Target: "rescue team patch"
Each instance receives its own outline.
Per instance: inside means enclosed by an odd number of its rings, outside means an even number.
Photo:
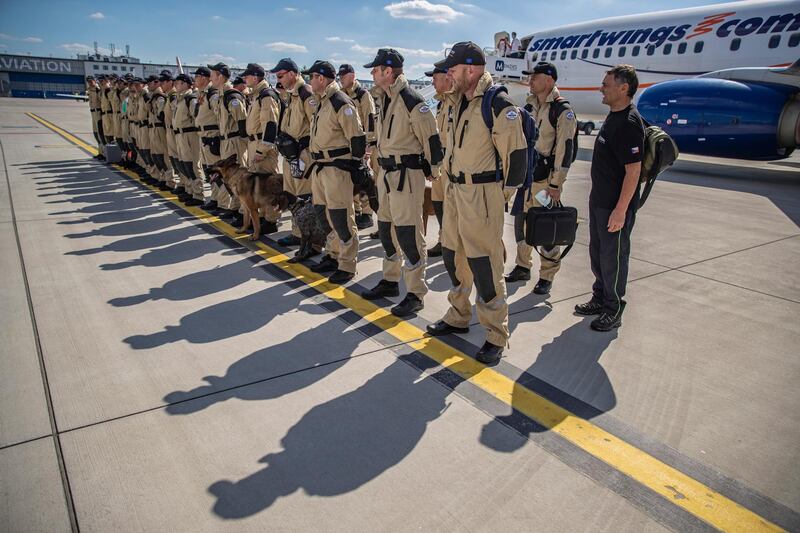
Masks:
[[[238,107],[239,105],[239,101],[235,99],[234,98],[231,102],[231,105],[235,107]]]
[[[638,154],[640,150],[639,151],[639,147],[632,147],[631,149],[631,153],[634,154]]]
[[[569,110],[566,114],[566,119],[569,120],[574,120],[575,117],[574,112],[570,111]]]
[[[420,113],[426,113],[430,111],[430,108],[426,105],[424,105],[419,108]]]
[[[308,101],[310,105],[310,106],[314,107],[316,106],[316,102],[313,98],[309,98]]]
[[[507,111],[506,116],[508,120],[514,120],[520,115],[517,111],[512,109],[512,110]]]
[[[345,107],[344,114],[349,116],[353,115],[353,111],[350,107],[346,108]]]

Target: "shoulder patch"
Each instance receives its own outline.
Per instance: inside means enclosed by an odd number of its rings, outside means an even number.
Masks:
[[[316,107],[317,103],[315,99],[314,98],[310,98],[308,101],[309,105],[313,107]]]
[[[331,95],[329,99],[333,107],[335,112],[339,113],[338,112],[341,108],[347,104],[353,104],[352,100],[342,91],[336,91]]]
[[[430,109],[427,105],[423,105],[419,108],[419,112],[425,114],[423,113],[427,113],[431,110]]]
[[[568,111],[565,116],[566,119],[569,120],[573,120],[575,119],[575,115],[573,111]]]
[[[232,99],[231,104],[232,105],[235,107],[237,107],[239,106],[239,102],[238,99],[234,99],[236,98]]]
[[[518,118],[519,114],[516,109],[511,109],[506,112],[506,118],[509,120],[514,120]]]
[[[415,90],[409,87],[405,87],[400,91],[400,95],[403,100],[406,107],[409,113],[420,103],[425,102],[425,99]]]
[[[367,92],[363,87],[359,86],[357,90],[355,92],[355,99],[360,101],[361,99]]]

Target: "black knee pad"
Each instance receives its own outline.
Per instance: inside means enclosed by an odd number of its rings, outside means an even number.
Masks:
[[[526,213],[522,212],[524,213],[519,213],[514,216],[514,233],[516,242],[520,242],[525,240],[525,229]]]
[[[387,257],[394,257],[397,251],[394,245],[391,235],[391,223],[378,220],[378,231],[379,237]]]
[[[165,162],[165,159],[164,154],[156,154],[155,159],[157,163],[157,168],[162,171],[166,171],[167,170],[167,166]]]
[[[441,228],[443,221],[443,202],[439,201],[433,201],[432,203],[436,218]]]
[[[407,260],[410,265],[415,265],[419,263],[421,257],[417,247],[416,236],[416,226],[396,226],[395,229],[400,247]]]
[[[348,222],[347,209],[329,209],[328,211],[334,229],[342,242],[348,242],[353,237]]]
[[[456,277],[456,272],[455,251],[442,246],[442,259],[453,286],[459,286],[462,282]]]
[[[199,178],[194,171],[194,164],[191,162],[182,161],[181,163],[183,167],[187,177],[188,178],[193,181]]]
[[[95,139],[98,143],[98,144],[102,144],[102,140],[98,132],[94,130],[93,134]]]
[[[322,205],[314,204],[314,209],[323,231],[326,236],[332,231],[332,229],[328,221],[326,214],[326,206]]]
[[[496,295],[492,273],[492,269],[490,259],[488,256],[473,258],[467,258],[468,263],[474,277],[474,281],[478,294],[484,302],[488,303],[494,299]]]

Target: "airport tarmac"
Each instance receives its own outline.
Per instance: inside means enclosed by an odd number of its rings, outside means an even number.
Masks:
[[[800,357],[800,158],[755,164],[686,156],[662,176],[635,221],[625,323],[617,332],[598,334],[572,308],[590,295],[587,213],[591,137],[581,136],[581,153],[567,181],[563,203],[576,206],[584,222],[548,298],[532,294],[533,283],[509,286],[511,340],[502,362],[490,369],[470,358],[484,337],[475,317],[470,333],[432,340],[423,335],[425,325],[444,314],[449,279],[439,258],[429,260],[426,308],[406,322],[388,314],[389,301],[365,302],[357,293],[380,279],[382,247],[361,231],[358,277],[347,289],[333,286],[300,265],[291,265],[275,241],[287,229],[251,244],[225,223],[138,181],[134,174],[96,162],[86,103],[0,98],[0,250],[0,325],[0,531],[621,531],[800,530]],[[508,219],[504,239],[510,258],[514,256],[513,227]],[[438,226],[431,216],[427,240],[434,245]]]

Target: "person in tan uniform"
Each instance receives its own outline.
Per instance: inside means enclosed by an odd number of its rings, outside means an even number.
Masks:
[[[183,201],[186,205],[194,206],[203,204],[203,183],[198,165],[200,158],[200,140],[197,134],[198,130],[193,117],[197,106],[197,97],[192,87],[194,82],[191,76],[183,73],[176,76],[174,82],[176,93],[176,99],[173,119],[171,123],[177,149],[176,167],[183,178],[184,188],[190,195]]]
[[[142,80],[142,87],[140,93],[140,98],[137,106],[138,112],[138,142],[144,163],[145,175],[143,178],[146,182],[157,185],[156,170],[151,152],[149,111],[150,107],[150,88],[156,76],[150,76],[146,80]]]
[[[493,363],[499,360],[509,337],[505,281],[503,277],[504,247],[502,242],[505,198],[504,187],[518,188],[524,184],[527,170],[527,144],[519,111],[505,93],[497,93],[491,104],[493,122],[491,130],[484,121],[481,109],[484,94],[492,85],[491,75],[485,71],[485,57],[480,47],[473,42],[460,42],[455,44],[446,58],[434,65],[448,71],[447,75],[453,80],[455,113],[452,126],[448,131],[444,169],[450,182],[446,184],[442,236],[442,258],[453,285],[448,297],[450,306],[443,319],[427,327],[429,334],[436,335],[468,331],[471,314],[470,296],[473,280],[477,290],[476,308],[479,320],[486,330],[486,341],[476,354],[476,359],[485,363]]]
[[[130,168],[134,159],[130,133],[130,123],[128,113],[130,98],[130,85],[133,79],[133,75],[128,72],[121,80],[121,87],[118,91],[120,100],[120,124],[119,128],[121,140],[121,145],[123,152],[123,166]]]
[[[246,102],[245,97],[238,91],[234,89],[229,81],[230,75],[230,68],[225,63],[218,63],[207,67],[211,70],[211,83],[218,92],[219,98],[217,109],[217,115],[220,131],[220,158],[224,160],[235,154],[238,162],[243,167],[247,168]],[[244,223],[239,200],[224,183],[219,189],[217,200],[219,206],[228,209],[227,215],[233,219],[235,224],[240,226]]]
[[[297,64],[289,58],[282,58],[270,72],[275,74],[285,94],[283,114],[280,118],[276,145],[283,158],[282,172],[284,190],[292,195],[303,198],[311,197],[312,190],[312,177],[306,172],[312,163],[308,149],[310,138],[310,126],[315,110],[316,100],[313,95],[311,88],[300,75]],[[293,224],[291,234],[281,238],[277,242],[284,247],[300,245],[300,232]]]
[[[302,74],[311,76],[311,86],[318,103],[311,126],[311,135],[309,149],[313,163],[308,171],[311,175],[313,203],[324,229],[328,229],[329,238],[326,247],[328,253],[321,262],[310,268],[316,272],[333,272],[328,279],[332,283],[345,283],[355,276],[358,248],[358,239],[353,200],[353,188],[354,172],[363,165],[362,160],[366,152],[366,138],[354,104],[335,81],[335,68],[328,62],[318,60]]]
[[[383,278],[375,287],[362,293],[363,298],[372,300],[382,297],[399,295],[398,283],[402,274],[408,293],[402,302],[390,310],[395,316],[409,317],[423,308],[423,299],[428,290],[424,279],[427,255],[423,224],[423,205],[426,181],[438,175],[443,156],[441,142],[433,113],[420,94],[410,88],[403,71],[403,57],[396,49],[379,49],[375,59],[363,67],[372,69],[373,80],[383,93],[378,97],[382,102],[380,119],[381,133],[377,142],[377,159],[380,169],[377,181],[379,194],[378,231],[385,253],[383,264]]]
[[[121,129],[120,119],[121,109],[121,105],[120,92],[121,84],[124,80],[117,77],[113,77],[109,89],[108,96],[110,111],[110,120],[114,134],[113,140],[122,150]]]
[[[130,138],[129,143],[132,156],[131,161],[132,168],[138,173],[142,169],[143,159],[138,142],[139,138],[139,127],[138,108],[141,97],[142,81],[140,78],[133,76],[129,83],[129,88],[127,110],[129,133]]]
[[[424,74],[432,78],[432,83],[436,92],[434,98],[438,101],[436,118],[437,126],[443,148],[446,144],[448,128],[452,122],[453,108],[453,81],[447,77],[445,69],[435,68]],[[437,244],[428,251],[428,257],[438,257],[442,255],[441,246],[441,228],[443,223],[444,201],[444,188],[447,177],[440,174],[440,176],[434,176],[431,188],[431,199],[435,215],[439,224],[439,238]]]
[[[167,164],[167,149],[165,124],[166,96],[161,87],[160,76],[153,75],[148,78],[148,85],[150,92],[148,115],[151,159],[155,168],[153,177],[159,182],[158,186],[162,191],[170,190],[173,185]]]
[[[234,89],[238,91],[247,98],[249,96],[250,92],[247,85],[245,79],[240,75],[235,77],[231,84]]]
[[[533,248],[525,242],[525,219],[527,211],[532,207],[541,207],[534,195],[546,189],[553,202],[560,201],[563,185],[572,162],[574,139],[577,127],[577,120],[569,104],[561,98],[556,84],[557,78],[557,69],[552,63],[539,62],[532,71],[524,71],[523,74],[530,75],[529,81],[531,94],[527,100],[527,106],[538,126],[539,136],[535,146],[538,156],[531,189],[526,195],[526,199],[522,212],[515,214],[515,237],[517,242],[516,265],[505,278],[507,283],[530,280]],[[532,292],[542,295],[549,293],[554,278],[560,267],[560,247],[542,248],[539,278]],[[557,114],[555,128],[551,123],[550,118],[551,114]]]
[[[219,95],[216,89],[210,85],[211,70],[206,67],[198,67],[195,72],[195,83],[197,98],[194,116],[200,142],[202,175],[207,176],[208,168],[220,161],[221,146],[217,108],[219,104]],[[218,204],[217,200],[220,196],[221,178],[210,183],[211,191],[211,196],[204,206],[206,210],[213,212],[224,211],[223,206]]]
[[[109,97],[111,92],[111,76],[105,76],[100,78],[100,96],[101,118],[103,129],[103,140],[104,144],[109,144],[113,142],[114,136],[111,105]]]
[[[99,160],[103,160],[102,149],[104,143],[102,137],[102,126],[99,89],[97,81],[92,75],[86,76],[86,90],[91,118],[93,135],[97,143],[98,154],[94,158]]]
[[[242,74],[248,90],[248,109],[246,122],[248,170],[255,173],[266,173],[279,175],[278,164],[278,153],[275,143],[278,131],[278,124],[280,116],[280,110],[283,104],[278,94],[265,79],[266,70],[258,64],[250,63]],[[278,230],[277,221],[280,216],[280,210],[276,208],[265,214],[265,218],[261,222],[261,234],[269,234]]]
[[[341,88],[353,101],[358,112],[359,118],[367,136],[367,150],[366,159],[370,162],[372,152],[377,143],[376,128],[376,116],[375,104],[372,94],[361,86],[355,76],[354,68],[348,64],[341,64],[338,71],[338,80]],[[366,194],[361,194],[354,197],[354,202],[356,213],[356,223],[359,230],[367,229],[373,226],[372,210]]]
[[[160,76],[160,83],[166,99],[164,118],[167,151],[166,156],[166,162],[169,169],[167,177],[172,179],[170,184],[174,189],[174,192],[181,201],[187,201],[191,196],[186,187],[192,188],[188,183],[188,179],[180,173],[179,156],[178,149],[172,122],[175,114],[177,101],[177,92],[174,86],[174,77],[170,71],[164,69]]]

